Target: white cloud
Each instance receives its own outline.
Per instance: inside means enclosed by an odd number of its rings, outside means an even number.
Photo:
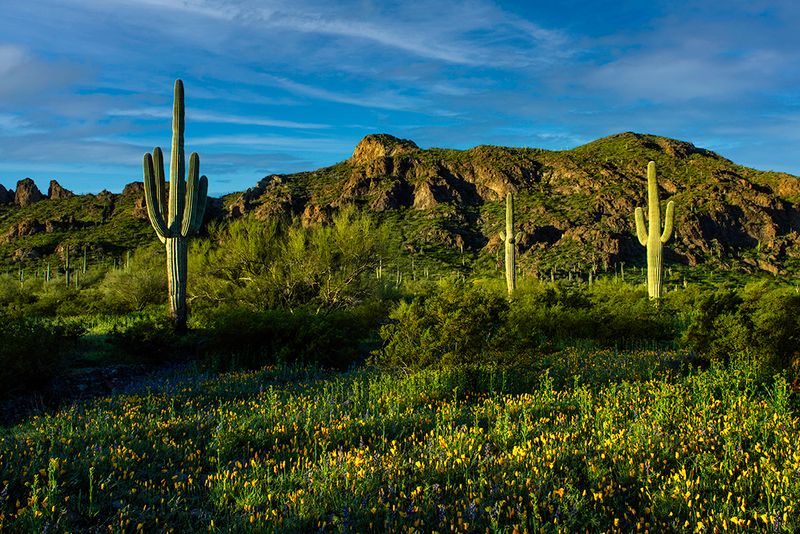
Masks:
[[[253,117],[245,117],[234,115],[228,115],[187,109],[186,114],[186,121],[193,121],[226,124],[249,125],[293,129],[322,129],[331,128],[328,124],[310,123]],[[157,108],[143,108],[139,109],[124,109],[112,110],[108,112],[108,116],[161,119],[169,119],[173,116],[171,109]]]

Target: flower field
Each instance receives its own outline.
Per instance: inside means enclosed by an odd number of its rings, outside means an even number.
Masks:
[[[746,364],[680,372],[662,366],[649,376],[593,378],[592,367],[623,368],[631,362],[656,361],[665,356],[651,351],[582,353],[572,348],[562,358],[584,372],[570,381],[543,371],[524,376],[473,368],[395,376],[371,370],[331,373],[307,369],[268,368],[254,373],[174,376],[0,430],[0,530],[40,532],[88,531],[107,532],[436,531],[440,532],[713,531],[763,530],[792,532],[800,529],[800,429],[792,392],[783,377],[764,377]]]

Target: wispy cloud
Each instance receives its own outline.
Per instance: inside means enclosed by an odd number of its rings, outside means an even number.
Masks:
[[[266,74],[262,74],[258,78],[267,84],[276,86],[297,95],[302,95],[316,99],[361,107],[392,110],[407,110],[418,109],[425,106],[426,100],[401,94],[395,91],[388,90],[377,94],[349,94],[318,87],[297,82],[290,79]]]
[[[186,113],[186,120],[211,123],[244,125],[296,129],[328,129],[330,125],[315,123],[309,123],[252,117],[220,114],[189,109]],[[130,117],[146,119],[170,119],[172,115],[172,109],[156,108],[113,110],[108,112],[108,116]]]
[[[217,146],[226,147],[237,146],[246,148],[250,147],[267,148],[273,147],[290,148],[296,151],[309,151],[341,154],[345,151],[352,149],[352,145],[346,143],[339,139],[278,136],[241,135],[220,135],[216,136],[208,136],[191,139],[191,145],[204,146]]]

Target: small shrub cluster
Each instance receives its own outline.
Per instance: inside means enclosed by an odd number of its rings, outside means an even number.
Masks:
[[[728,362],[733,356],[744,355],[753,356],[767,365],[780,369],[797,366],[797,361],[800,354],[800,295],[793,288],[777,288],[763,282],[748,284],[743,290],[721,289],[699,295],[691,321],[683,336],[684,342],[691,348],[713,360]]]
[[[55,323],[45,319],[19,316],[0,310],[0,322],[3,326],[0,348],[0,396],[5,396],[28,389],[35,389],[45,385],[61,368],[65,349],[69,348],[83,331],[79,326]]]
[[[281,310],[254,311],[237,308],[221,308],[202,320],[208,343],[205,351],[212,367],[217,369],[248,368],[252,369],[275,363],[293,363],[312,364],[341,369],[345,368],[362,359],[368,351],[379,321],[384,314],[381,304],[375,304],[317,314],[303,309],[293,311]]]
[[[638,346],[673,342],[679,332],[680,318],[666,303],[659,307],[652,305],[641,288],[597,284],[591,288],[573,285],[538,284],[521,291],[509,303],[500,291],[487,289],[464,282],[448,280],[439,284],[430,294],[416,297],[409,302],[401,301],[390,314],[391,323],[382,327],[380,333],[385,346],[374,354],[373,362],[382,367],[406,370],[414,370],[427,367],[482,363],[531,365],[540,359],[542,353],[551,352],[573,344],[588,341],[594,346]]]
[[[116,322],[106,336],[106,341],[116,352],[118,357],[139,361],[160,362],[184,355],[192,340],[184,340],[175,334],[173,325],[169,318],[163,313],[146,313],[130,314],[124,321]]]

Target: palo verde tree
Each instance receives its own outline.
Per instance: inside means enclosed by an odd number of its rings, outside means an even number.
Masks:
[[[648,228],[645,228],[645,222],[642,207],[637,207],[635,211],[635,219],[638,239],[642,245],[646,247],[647,257],[647,278],[648,294],[651,299],[659,299],[662,295],[662,281],[663,269],[662,252],[663,246],[670,238],[673,230],[674,202],[670,200],[667,205],[663,233],[661,229],[661,218],[655,162],[649,161],[647,169],[648,191]]]
[[[154,148],[152,155],[148,153],[143,157],[145,197],[149,219],[160,241],[165,244],[170,314],[177,332],[185,332],[187,319],[186,298],[188,237],[197,232],[202,222],[206,204],[208,182],[206,176],[199,177],[199,155],[193,152],[189,159],[188,181],[185,174],[184,131],[184,92],[182,80],[176,80],[174,88],[173,131],[168,197],[165,179],[163,157],[160,147]]]

